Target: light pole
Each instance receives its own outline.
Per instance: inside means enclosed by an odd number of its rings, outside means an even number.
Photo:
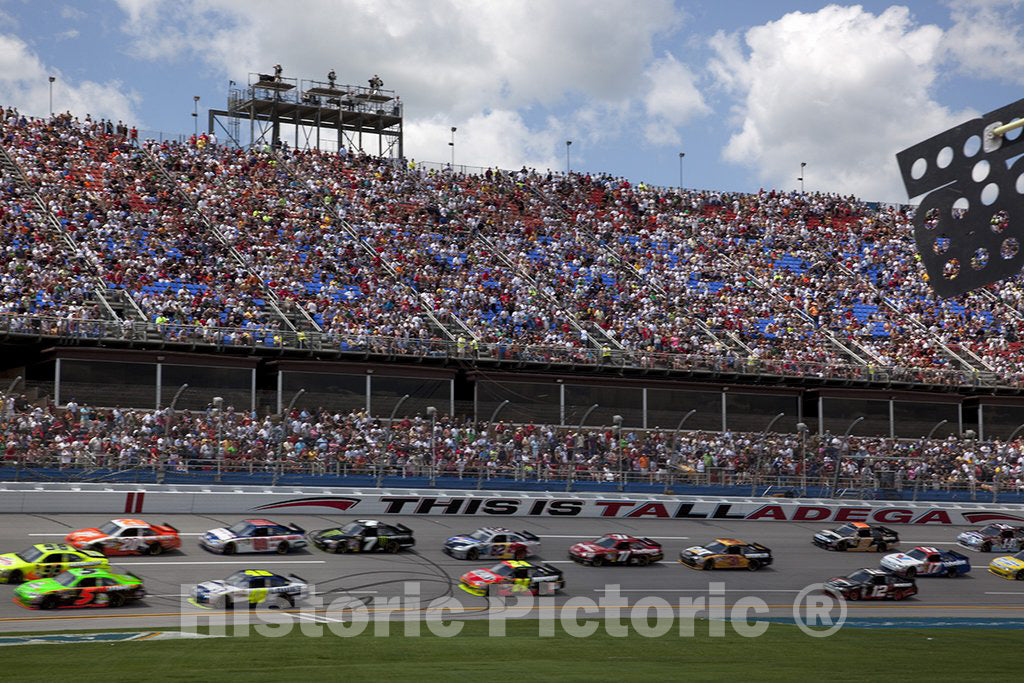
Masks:
[[[679,459],[678,446],[678,437],[684,423],[693,415],[698,411],[695,409],[691,409],[678,422],[673,435],[672,451],[669,457],[668,464],[668,472],[665,480],[664,493],[668,495],[671,491],[670,485],[674,477],[674,468]]]
[[[51,119],[53,116],[53,85],[56,79],[53,75],[48,77],[49,85],[49,108]]]
[[[194,111],[192,115],[194,119],[194,137],[198,139],[198,104],[200,100],[200,96],[198,95],[193,96],[194,104]]]
[[[835,492],[838,489],[842,458],[848,456],[849,448],[849,438],[851,433],[855,426],[865,419],[865,416],[859,416],[852,422],[845,431],[843,437],[842,450],[840,456],[837,460],[835,468],[833,483],[833,496]]]
[[[570,148],[572,144],[572,140],[567,140],[565,144],[566,146],[566,175],[568,176],[570,172]]]
[[[768,433],[778,420],[785,416],[784,412],[775,415],[769,422],[761,433],[759,441],[756,469],[752,481],[751,495],[755,495],[757,484],[757,478],[760,476],[763,465],[764,441]]]
[[[1008,443],[1012,442],[1017,435],[1024,429],[1024,424],[1022,424],[1015,428],[1015,429],[1010,435],[1006,441]]]
[[[614,427],[614,435],[613,452],[617,456],[619,475],[619,490],[622,491],[624,490],[626,476],[623,454],[620,444],[621,441],[620,436],[623,419],[621,415],[614,415],[612,419]]]
[[[683,177],[683,160],[685,156],[685,152],[679,152],[678,156],[679,160],[679,190],[682,191]]]
[[[292,410],[295,404],[300,397],[306,392],[306,388],[300,388],[292,398],[289,402],[284,412],[284,415],[288,415]]]
[[[384,451],[378,459],[378,472],[377,485],[379,489],[382,484],[384,470],[380,460],[385,457],[390,447],[390,444],[393,438],[393,423],[396,413],[405,401],[410,397],[406,394],[401,397],[396,403],[391,412],[388,419],[388,431]]]
[[[436,485],[436,464],[435,441],[436,412],[436,407],[430,406],[425,410],[431,419],[430,446],[431,469],[430,472],[430,484],[432,487]]]
[[[804,193],[804,181],[806,162],[800,162],[800,175],[798,179],[801,184],[801,193]]]
[[[453,172],[454,172],[455,153],[455,135],[457,128],[453,126],[450,128],[451,134],[451,141],[448,143],[451,148],[451,163],[450,165]]]
[[[807,497],[807,474],[806,451],[806,439],[808,431],[807,425],[801,422],[796,425],[800,438],[801,477],[801,496]]]
[[[580,442],[580,448],[582,448],[582,431],[586,420],[599,406],[599,404],[593,404],[585,411],[580,421],[577,431],[578,435],[577,437]],[[571,491],[575,475],[575,455],[573,461],[569,463],[569,472],[566,481],[566,491]]]
[[[222,465],[222,448],[221,444],[222,438],[222,429],[223,423],[222,414],[223,398],[218,396],[213,398],[213,402],[214,408],[217,412],[217,443],[215,452],[217,460],[217,481],[220,481]]]
[[[176,414],[176,403],[189,386],[186,382],[178,388],[169,405],[165,430],[166,432],[166,440],[170,447],[173,447],[172,429]],[[162,466],[159,474],[158,483],[163,483],[166,464],[166,455],[164,453]]]

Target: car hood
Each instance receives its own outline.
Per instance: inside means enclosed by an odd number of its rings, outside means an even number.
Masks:
[[[976,531],[967,531],[959,534],[956,538],[960,541],[980,542],[984,539],[983,535]]]
[[[236,537],[226,528],[216,528],[207,531],[204,537],[219,540],[228,540]]]
[[[826,529],[827,530],[822,530],[817,533],[816,536],[829,539],[838,539],[842,538],[839,534],[832,530]]]
[[[857,583],[845,577],[834,577],[825,582],[825,585],[840,587],[850,587],[858,585]]]
[[[0,554],[0,568],[9,568],[28,564],[14,553]]]
[[[97,528],[86,528],[69,533],[65,538],[66,542],[74,544],[95,540],[96,539],[105,537],[106,535]]]
[[[585,542],[580,542],[571,546],[570,551],[578,554],[587,553],[597,553],[604,552],[606,549],[593,543]]]
[[[223,581],[219,580],[214,580],[201,583],[196,586],[195,590],[198,594],[200,592],[215,593],[213,594],[228,592],[230,587]]]
[[[895,553],[884,556],[881,561],[882,564],[888,564],[896,566],[906,566],[917,565],[920,561],[904,553]]]
[[[52,578],[45,578],[24,583],[16,588],[15,592],[22,595],[36,595],[64,589],[64,586]]]
[[[328,529],[317,533],[316,538],[327,541],[336,541],[353,538],[352,534],[344,533],[337,529]]]
[[[454,546],[473,545],[480,542],[466,535],[457,535],[459,536],[450,537],[445,543],[445,545]]]
[[[702,556],[713,555],[714,553],[706,548],[701,546],[692,546],[681,551],[686,554],[698,556]]]
[[[990,566],[1006,569],[1015,570],[1024,569],[1024,561],[1011,556],[1003,556],[993,560],[990,564]]]
[[[468,572],[461,577],[461,581],[468,584],[479,583],[495,583],[501,581],[503,578],[485,569],[479,569]]]

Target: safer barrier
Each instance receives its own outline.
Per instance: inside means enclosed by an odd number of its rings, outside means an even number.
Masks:
[[[0,484],[0,512],[37,514],[90,513],[109,515],[211,514],[252,515],[312,514],[368,517],[392,515],[456,516],[463,515],[494,519],[513,517],[553,517],[800,522],[831,522],[864,521],[886,524],[971,525],[995,521],[1024,522],[1024,505],[944,504],[940,506],[896,502],[720,497],[505,491],[497,492],[475,492],[428,489],[355,489],[189,486],[161,485],[145,486],[106,484],[38,484],[10,482]]]

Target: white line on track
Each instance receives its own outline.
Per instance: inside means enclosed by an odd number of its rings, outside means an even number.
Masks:
[[[581,538],[581,534],[571,535],[560,535],[538,534],[539,538],[554,538],[577,539]],[[679,540],[688,540],[692,537],[672,536],[663,536],[651,535],[646,537],[654,539]]]
[[[986,595],[1024,595],[1024,592],[985,592]]]
[[[682,592],[705,593],[710,591],[706,588],[700,589],[669,589],[649,588],[647,589],[620,589],[611,592],[623,593],[650,592]],[[800,593],[801,589],[751,589],[724,589],[724,592],[763,593]],[[595,592],[606,592],[610,589],[601,588],[593,590]]]
[[[67,532],[65,533],[29,533],[28,536],[33,537],[63,537],[67,536]],[[179,532],[179,536],[202,536],[207,532]]]
[[[253,565],[276,564],[325,564],[326,560],[266,560],[254,559],[252,560],[228,561],[155,561],[129,562],[115,561],[116,566],[140,566],[163,565]]]

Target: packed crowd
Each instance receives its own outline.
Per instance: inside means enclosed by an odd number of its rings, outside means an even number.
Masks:
[[[459,352],[525,357],[547,348],[549,355],[597,360],[620,356],[633,364],[689,367],[700,358],[784,374],[871,374],[878,369],[929,382],[960,383],[991,375],[1010,385],[1024,380],[1019,341],[1024,290],[1017,281],[948,301],[932,296],[914,249],[910,208],[875,206],[837,195],[768,192],[733,194],[657,188],[607,176],[495,171],[466,175],[427,170],[418,164],[343,152],[230,148],[202,135],[187,142],[138,142],[124,125],[63,115],[35,120],[6,108],[1,129],[3,148],[28,180],[25,186],[8,167],[0,178],[0,244],[9,256],[0,268],[0,313],[51,314],[58,318],[118,317],[95,300],[96,282],[114,299],[123,291],[131,303],[120,316],[140,315],[156,334],[173,338],[188,329],[241,328],[244,343],[317,343],[361,347],[381,339],[455,345]]]
[[[160,467],[191,473],[211,470],[333,472],[398,476],[474,477],[613,482],[620,480],[658,482],[672,479],[707,484],[795,483],[805,474],[810,485],[831,485],[839,468],[839,481],[846,486],[878,486],[883,472],[891,473],[890,487],[969,488],[1024,491],[1024,438],[1010,443],[950,438],[943,440],[901,440],[852,436],[847,444],[836,436],[783,434],[593,428],[570,428],[539,424],[483,423],[440,414],[433,422],[420,416],[396,418],[393,424],[361,412],[343,414],[320,410],[295,409],[285,416],[261,416],[226,406],[221,412],[211,405],[204,411],[97,409],[70,400],[64,408],[34,406],[12,396],[3,404],[0,425],[5,465],[25,467],[104,468]]]

